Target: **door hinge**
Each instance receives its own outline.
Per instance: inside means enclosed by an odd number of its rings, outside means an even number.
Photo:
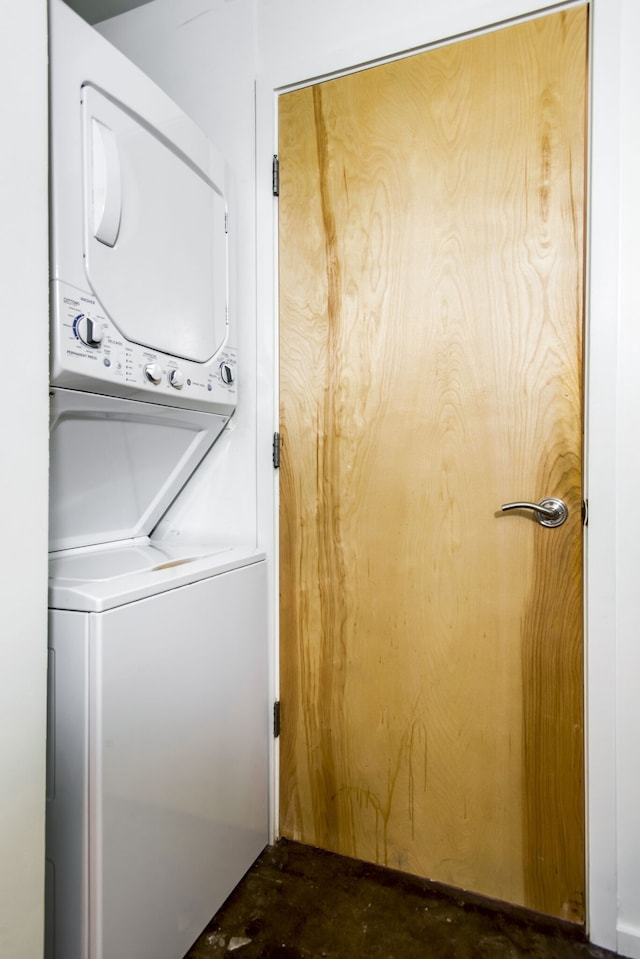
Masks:
[[[586,499],[582,501],[581,513],[582,517],[582,523],[584,527],[588,526],[588,500]]]
[[[228,211],[225,211],[224,221],[225,233],[226,234],[228,234],[229,230],[229,216]]]
[[[279,738],[280,734],[281,717],[280,708],[280,701],[275,701],[273,709],[273,730],[274,738]]]
[[[273,155],[272,166],[272,193],[274,197],[279,197],[279,159],[278,155]]]
[[[278,431],[273,434],[273,447],[272,456],[274,469],[280,468],[280,435]]]

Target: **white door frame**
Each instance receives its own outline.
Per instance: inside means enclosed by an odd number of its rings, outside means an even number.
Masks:
[[[591,122],[586,311],[585,396],[586,412],[585,485],[590,511],[585,557],[586,743],[587,789],[587,920],[591,941],[608,948],[617,949],[617,902],[615,717],[616,703],[615,641],[616,611],[616,529],[611,506],[616,501],[617,325],[618,312],[620,199],[619,195],[621,43],[622,0],[591,0]],[[301,50],[293,41],[290,59],[269,66],[258,76],[256,90],[257,278],[259,381],[258,432],[258,511],[260,540],[271,556],[270,613],[271,697],[278,699],[278,482],[270,463],[271,440],[278,423],[277,201],[272,197],[270,157],[277,152],[277,100],[280,93],[323,79],[494,27],[512,19],[538,15],[572,4],[551,5],[533,0],[458,0],[422,17],[422,23],[398,21],[395,32],[355,39],[347,50]],[[271,752],[271,837],[278,834],[278,744],[274,739]]]

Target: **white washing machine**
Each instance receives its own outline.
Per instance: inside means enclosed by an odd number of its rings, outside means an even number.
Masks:
[[[64,959],[180,959],[267,843],[267,741],[268,729],[265,618],[266,592],[264,559],[259,553],[234,549],[211,552],[141,543],[137,546],[101,548],[87,556],[65,555],[52,560],[50,631],[50,756],[47,837],[48,958]]]
[[[76,544],[50,552],[49,703],[47,837],[47,959],[180,959],[268,842],[268,708],[265,559],[257,549],[162,543],[147,535],[183,481],[183,472],[209,442],[207,414],[191,413],[183,422],[173,409],[57,390],[52,399],[52,539],[57,545]],[[148,426],[153,437],[140,453],[128,427],[137,439]],[[98,545],[93,540],[109,537],[114,541]],[[138,468],[139,453],[147,466]]]
[[[265,559],[255,546],[167,543],[154,539],[153,529],[205,455],[215,456],[215,442],[236,408],[236,350],[233,321],[227,307],[227,219],[224,164],[202,134],[156,86],[59,0],[51,0],[52,234],[49,760],[47,822],[47,959],[180,959],[268,841],[268,710]]]

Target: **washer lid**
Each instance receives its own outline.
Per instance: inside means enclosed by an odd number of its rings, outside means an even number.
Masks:
[[[50,550],[59,550],[148,536],[225,426],[230,417],[190,410],[183,410],[69,390],[55,389],[51,391],[50,450]]]
[[[253,547],[216,548],[215,546],[176,544],[159,541],[152,542],[147,541],[112,545],[52,554],[49,561],[49,608],[88,612],[100,612],[136,601],[264,560],[264,554]]]

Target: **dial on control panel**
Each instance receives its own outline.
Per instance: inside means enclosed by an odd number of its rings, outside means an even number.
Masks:
[[[103,332],[100,323],[85,315],[81,315],[76,322],[76,328],[77,334],[83,343],[88,346],[94,348],[98,348],[102,342],[103,336]]]
[[[162,380],[162,376],[163,372],[161,366],[157,363],[148,363],[144,368],[144,374],[147,380],[155,385],[159,385]],[[180,369],[174,368],[167,371],[167,380],[170,386],[179,390],[183,388],[184,382],[184,375]],[[235,372],[233,366],[225,360],[220,365],[219,369],[222,382],[227,385],[231,385],[235,380]]]
[[[178,369],[171,369],[168,373],[168,381],[170,385],[176,389],[182,389],[184,382],[184,377],[182,372]]]
[[[144,370],[144,374],[147,379],[156,386],[162,381],[162,370],[159,364],[155,363],[150,363],[145,366]]]
[[[220,375],[223,383],[229,385],[233,383],[235,378],[234,371],[233,367],[227,362],[225,361],[220,364]]]

